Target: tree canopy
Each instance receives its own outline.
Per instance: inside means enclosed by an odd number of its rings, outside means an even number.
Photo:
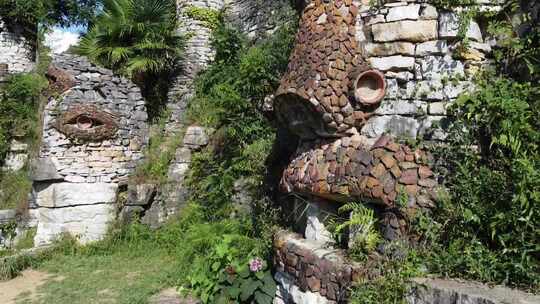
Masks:
[[[11,23],[16,23],[24,25],[34,25],[39,24],[47,26],[58,25],[62,26],[77,25],[89,25],[101,6],[101,0],[30,0],[0,0],[0,16],[6,18]]]

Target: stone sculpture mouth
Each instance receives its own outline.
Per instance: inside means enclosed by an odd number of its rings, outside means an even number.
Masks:
[[[309,101],[296,94],[290,93],[277,96],[275,105],[278,118],[287,128],[291,132],[304,140],[311,140],[323,137],[335,137],[335,131],[331,131],[326,128],[323,117]]]

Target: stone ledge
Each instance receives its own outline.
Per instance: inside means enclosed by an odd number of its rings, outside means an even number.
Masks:
[[[274,242],[275,258],[274,265],[281,278],[287,278],[286,284],[280,281],[285,303],[289,303],[291,299],[296,303],[311,303],[307,299],[318,299],[315,303],[340,303],[348,297],[348,290],[354,279],[360,275],[360,266],[348,261],[342,250],[330,248],[323,242],[303,239],[300,235],[286,231],[281,231],[276,234]],[[305,299],[300,301],[297,299]]]
[[[540,303],[540,297],[520,291],[500,286],[491,287],[477,282],[472,282],[438,279],[418,278],[414,280],[415,287],[412,294],[407,297],[408,304],[429,304],[433,303],[456,304],[536,304]]]

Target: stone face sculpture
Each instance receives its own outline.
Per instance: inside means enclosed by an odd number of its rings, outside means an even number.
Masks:
[[[281,177],[282,192],[294,194],[296,206],[293,211],[302,214],[295,219],[304,235],[280,234],[276,236],[274,246],[274,264],[279,288],[275,303],[346,303],[348,289],[356,278],[370,277],[370,265],[354,265],[333,256],[341,250],[330,249],[331,235],[324,227],[328,214],[335,213],[342,202],[361,202],[375,209],[381,233],[386,240],[407,239],[411,214],[434,207],[439,177],[430,169],[431,156],[423,150],[401,143],[400,138],[422,139],[436,143],[445,140],[444,124],[447,118],[446,108],[464,91],[470,88],[476,71],[489,62],[490,45],[484,42],[483,31],[473,19],[465,34],[469,39],[468,49],[462,48],[459,41],[460,23],[457,13],[436,8],[429,1],[306,0],[300,23],[295,45],[288,68],[275,95],[274,108],[281,125],[299,138],[299,146]],[[479,1],[481,10],[499,10],[498,1]]]
[[[362,28],[358,25],[359,7],[354,1],[324,1],[316,0],[307,5],[303,13],[299,31],[287,71],[276,94],[275,105],[279,120],[301,139],[301,144],[295,156],[283,174],[281,185],[283,191],[322,198],[332,201],[345,202],[357,200],[378,205],[385,209],[395,208],[400,196],[406,196],[408,207],[428,208],[433,206],[434,188],[438,185],[429,166],[429,155],[424,151],[396,143],[391,136],[381,135],[374,142],[358,134],[374,114],[386,93],[386,80],[384,74],[371,68],[364,58],[363,45],[357,34]],[[405,227],[394,227],[399,231]]]
[[[146,107],[138,87],[128,80],[115,75],[111,71],[92,65],[85,58],[64,54],[55,56],[47,74],[50,83],[49,90],[51,96],[44,110],[42,140],[37,160],[32,163],[33,199],[30,207],[36,215],[38,224],[35,242],[36,246],[48,244],[64,232],[70,234],[83,243],[99,239],[103,237],[120,206],[115,205],[118,190],[121,185],[126,184],[128,175],[134,168],[138,160],[142,158],[142,150],[146,143],[148,130]]]

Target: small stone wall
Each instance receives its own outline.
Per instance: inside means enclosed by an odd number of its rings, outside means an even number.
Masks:
[[[29,41],[24,35],[24,30],[21,26],[14,24],[8,26],[1,16],[0,19],[0,65],[8,65],[1,68],[0,73],[0,81],[4,80],[4,73],[7,72],[8,74],[25,72],[29,72],[35,67],[36,55],[35,42]]]
[[[419,137],[430,140],[444,140],[446,135],[439,125],[432,129],[436,124],[444,126],[447,113],[447,107],[463,92],[471,91],[473,78],[482,66],[490,63],[491,42],[485,32],[475,20],[471,21],[465,35],[469,40],[468,50],[458,51],[461,43],[458,38],[460,22],[459,9],[451,11],[440,10],[429,4],[430,1],[389,2],[379,7],[360,6],[357,37],[362,49],[363,57],[372,68],[382,71],[385,75],[387,84],[387,94],[375,114],[361,130],[362,134],[375,139],[384,133],[413,138]],[[500,10],[499,1],[479,1],[482,5],[479,10]]]
[[[202,21],[191,18],[186,14],[186,10],[193,8],[207,9],[216,11],[220,11],[224,6],[224,0],[177,0],[178,16],[180,24],[177,32],[182,35],[188,35],[189,39],[187,40],[182,60],[179,62],[177,67],[178,73],[169,89],[167,108],[171,113],[167,130],[177,130],[184,122],[184,118],[188,103],[193,94],[193,81],[196,75],[205,68],[213,60],[215,53],[210,44],[211,36],[211,29]]]
[[[540,303],[540,296],[531,294],[501,286],[489,286],[476,282],[461,281],[455,280],[433,279],[420,278],[414,280],[411,292],[407,297],[408,304],[432,304],[436,303],[453,304],[535,304]]]
[[[50,90],[53,96],[45,107],[43,117],[42,139],[38,159],[32,162],[31,173],[34,182],[32,200],[30,207],[38,210],[38,224],[35,242],[37,246],[48,244],[63,233],[71,234],[83,243],[99,239],[105,234],[111,221],[115,219],[118,206],[115,205],[119,186],[127,183],[127,178],[143,155],[142,151],[147,142],[148,131],[146,107],[139,88],[129,80],[114,74],[109,70],[98,67],[92,64],[85,58],[67,54],[54,56],[48,75],[50,85]]]
[[[306,240],[297,234],[282,231],[276,234],[274,242],[274,263],[276,271],[275,278],[278,283],[278,292],[274,303],[294,303],[298,304],[329,303],[345,303],[348,295],[348,288],[352,285],[353,279],[359,275],[357,266],[347,261],[340,250],[328,248],[324,243]]]
[[[230,22],[237,27],[251,39],[257,39],[275,30],[278,26],[283,24],[283,18],[286,17],[287,9],[292,7],[289,0],[275,0],[271,1],[259,0],[225,0],[225,6],[229,22]]]

